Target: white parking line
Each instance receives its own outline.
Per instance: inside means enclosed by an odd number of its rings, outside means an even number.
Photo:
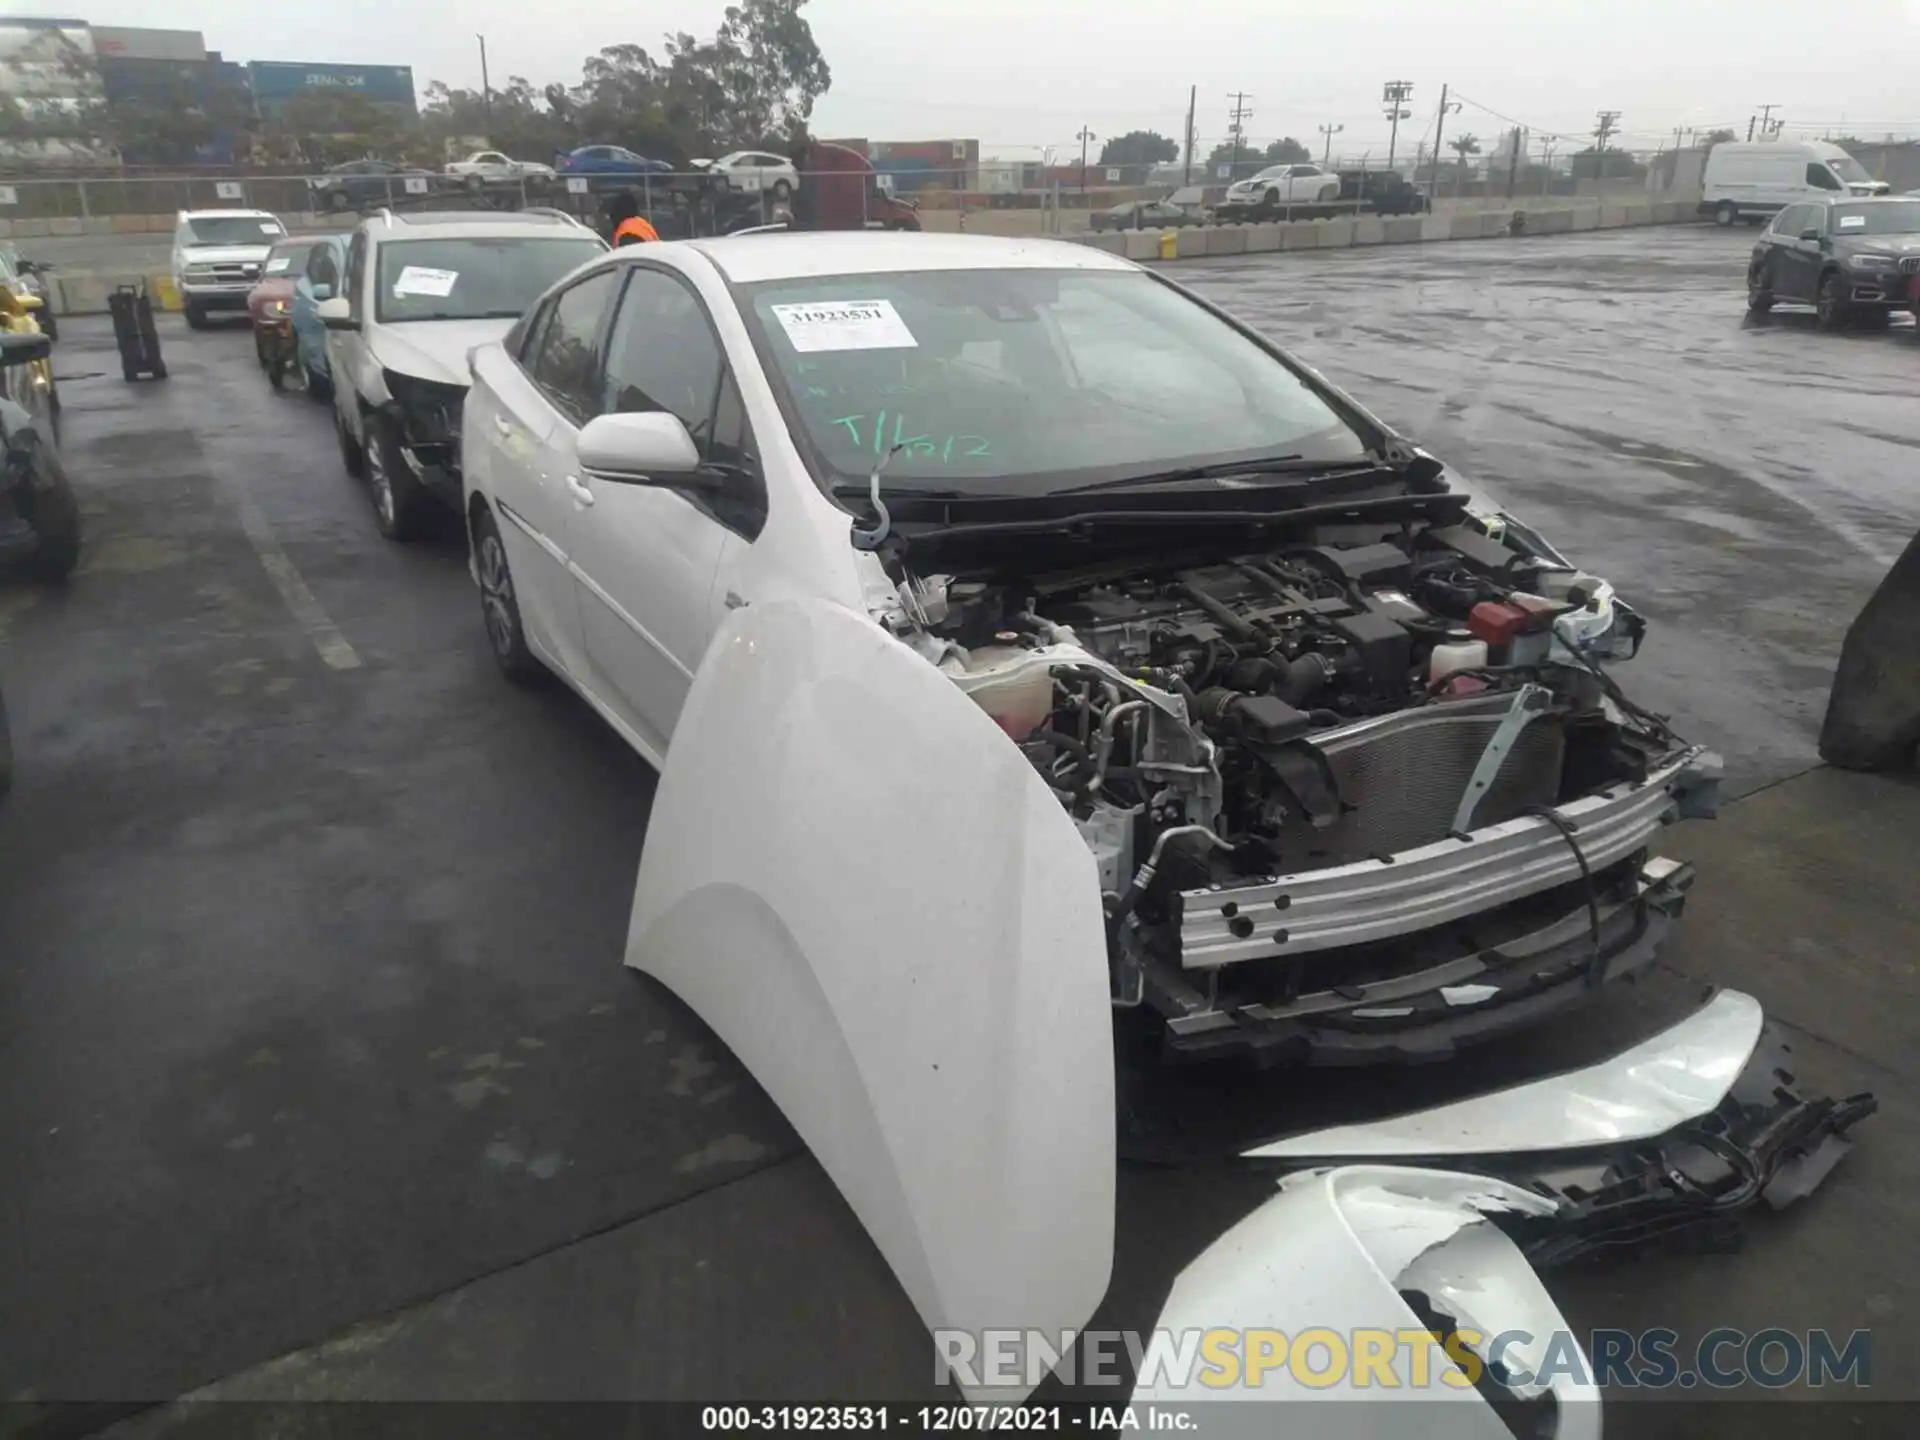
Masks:
[[[307,633],[324,662],[337,670],[358,668],[363,662],[318,601],[278,541],[264,512],[242,484],[224,476],[222,480],[236,509],[244,531],[267,574],[297,622]]]

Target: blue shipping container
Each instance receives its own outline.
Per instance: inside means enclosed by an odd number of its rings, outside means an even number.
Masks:
[[[284,62],[250,62],[247,68],[256,103],[268,108],[298,96],[319,91],[338,91],[357,94],[372,102],[404,106],[411,112],[417,107],[411,66],[377,65],[356,65]]]

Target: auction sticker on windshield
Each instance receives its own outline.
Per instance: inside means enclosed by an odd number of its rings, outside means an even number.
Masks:
[[[396,297],[419,295],[443,298],[449,296],[458,278],[458,271],[425,267],[405,266],[394,283],[393,293]]]
[[[871,300],[777,304],[770,306],[797,353],[908,348],[917,348],[917,342],[889,300]]]
[[[266,273],[272,274],[282,272],[288,269],[290,264],[290,257],[282,256],[270,259],[266,266]]]
[[[1866,225],[1867,216],[1862,215],[1844,215],[1839,217],[1838,224],[1841,229],[1862,228]]]

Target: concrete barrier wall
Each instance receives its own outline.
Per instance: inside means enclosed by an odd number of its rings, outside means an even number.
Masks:
[[[1266,253],[1280,250],[1282,242],[1280,225],[1273,223],[1263,223],[1252,226],[1248,231],[1246,246],[1248,252]]]
[[[1354,222],[1353,244],[1357,246],[1367,246],[1385,243],[1386,236],[1385,223],[1380,217],[1367,216],[1358,218]]]
[[[1124,237],[1124,254],[1127,259],[1138,261],[1158,259],[1160,246],[1160,231],[1127,231]]]
[[[1571,229],[1577,232],[1599,228],[1602,206],[1589,204],[1572,206]]]
[[[1208,251],[1209,256],[1219,256],[1246,253],[1248,241],[1248,227],[1240,226],[1216,227],[1209,238]]]
[[[1348,248],[1354,243],[1355,221],[1350,218],[1337,218],[1319,222],[1320,226],[1319,244],[1321,248]]]

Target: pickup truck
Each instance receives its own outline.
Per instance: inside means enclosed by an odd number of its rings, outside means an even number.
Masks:
[[[542,188],[553,183],[556,177],[552,165],[514,160],[499,151],[481,151],[472,153],[463,160],[448,163],[444,168],[445,179],[452,185],[462,186],[471,191],[478,191],[490,185],[512,185],[524,182],[531,188]]]

